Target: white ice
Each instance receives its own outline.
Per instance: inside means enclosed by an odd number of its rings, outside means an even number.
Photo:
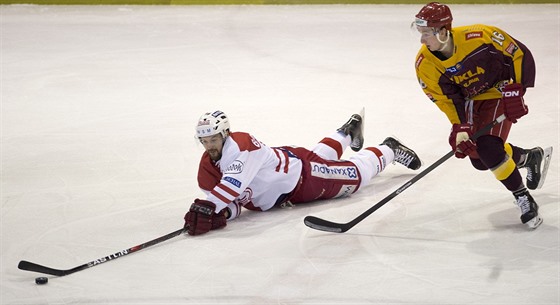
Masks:
[[[418,173],[393,164],[362,191],[349,198],[309,204],[262,213],[246,211],[224,229],[196,237],[182,235],[152,247],[64,277],[49,276],[49,284],[38,287],[33,279],[41,274],[17,269],[18,261],[27,260],[55,268],[69,269],[166,234],[183,227],[183,216],[192,201],[202,195],[196,184],[196,172],[202,148],[194,139],[194,126],[201,113],[220,108],[230,116],[234,130],[249,131],[266,144],[310,146],[339,127],[349,116],[366,106],[366,144],[376,144],[393,134],[418,152],[427,167],[448,152],[447,136],[450,127],[444,115],[423,95],[414,75],[414,57],[420,44],[408,28],[420,5],[245,6],[62,6],[2,5],[1,9],[1,304],[560,304],[559,128],[560,4],[542,5],[452,5],[456,25],[484,23],[501,27],[531,48],[537,64],[537,83],[525,96],[531,112],[514,125],[509,141],[523,147],[552,146],[556,149],[544,188],[533,192],[545,222],[534,232],[522,225],[512,196],[487,172],[476,172],[467,160],[450,159],[346,233],[338,234],[312,230],[304,225],[303,217],[312,215],[339,222],[351,221]]]

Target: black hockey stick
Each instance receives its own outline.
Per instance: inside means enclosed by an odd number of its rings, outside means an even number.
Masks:
[[[395,197],[440,165],[453,156],[455,152],[451,151],[445,155],[411,179],[403,185],[376,204],[351,221],[346,223],[336,223],[313,216],[306,216],[304,219],[304,223],[309,227],[318,230],[330,232],[341,233],[346,232]],[[487,133],[492,128],[506,119],[505,115],[503,113],[502,115],[474,134],[470,139],[475,140],[482,135]]]
[[[71,269],[64,270],[51,268],[23,260],[19,262],[18,267],[19,269],[29,271],[43,273],[58,276],[64,276],[92,267],[107,262],[132,253],[139,251],[143,249],[170,239],[183,233],[185,229],[181,227],[181,229],[147,242],[115,253],[95,260]]]

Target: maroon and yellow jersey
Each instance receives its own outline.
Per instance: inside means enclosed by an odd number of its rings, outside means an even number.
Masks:
[[[533,57],[527,47],[497,27],[476,24],[474,25],[453,28],[451,32],[454,44],[454,54],[448,59],[444,59],[439,52],[432,52],[423,44],[416,58],[415,64],[418,80],[424,92],[446,115],[452,124],[465,122],[465,100],[483,100],[501,98],[501,93],[499,89],[509,82],[520,83],[526,88],[534,86],[535,76],[535,65]]]

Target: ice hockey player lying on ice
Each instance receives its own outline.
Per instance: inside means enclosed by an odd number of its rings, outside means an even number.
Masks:
[[[299,147],[284,146],[280,147],[268,147],[248,133],[231,131],[228,117],[219,110],[201,115],[196,127],[196,135],[205,149],[200,162],[198,174],[199,187],[207,194],[206,199],[196,199],[185,216],[185,230],[191,235],[198,235],[226,226],[227,221],[234,219],[241,214],[241,207],[256,211],[266,211],[273,207],[348,196],[367,184],[392,162],[397,162],[416,171],[422,164],[416,153],[392,137],[386,138],[381,145],[363,148],[363,115],[355,114],[332,135],[323,139],[311,150]],[[344,151],[349,146],[357,153],[347,160],[340,160]]]
[[[535,63],[530,51],[526,46],[497,27],[478,24],[452,28],[452,15],[448,6],[437,2],[431,2],[423,7],[416,16],[414,24],[420,35],[421,48],[416,58],[415,63],[418,80],[425,94],[448,118],[452,126],[449,142],[458,158],[464,158],[468,156],[474,168],[481,170],[490,170],[506,189],[512,193],[521,211],[521,222],[534,229],[543,222],[538,213],[538,205],[527,189],[538,189],[544,181],[552,151],[551,147],[544,149],[540,147],[525,149],[506,142],[513,123],[529,112],[523,97],[527,88],[534,86],[535,76]],[[471,135],[503,114],[508,118],[492,128],[488,134],[481,136],[474,142],[469,139]],[[527,188],[525,186],[518,168],[527,168]]]

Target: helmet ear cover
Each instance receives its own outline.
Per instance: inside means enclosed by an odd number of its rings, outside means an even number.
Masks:
[[[438,29],[445,28],[449,31],[451,28],[451,24],[453,19],[452,14],[450,9],[447,5],[436,2],[430,2],[422,8],[416,16],[415,23],[416,26],[433,27]]]
[[[228,136],[230,131],[230,127],[229,120],[225,113],[218,110],[213,112],[208,112],[202,115],[199,119],[196,128],[196,137],[198,138],[221,134],[224,139]]]

